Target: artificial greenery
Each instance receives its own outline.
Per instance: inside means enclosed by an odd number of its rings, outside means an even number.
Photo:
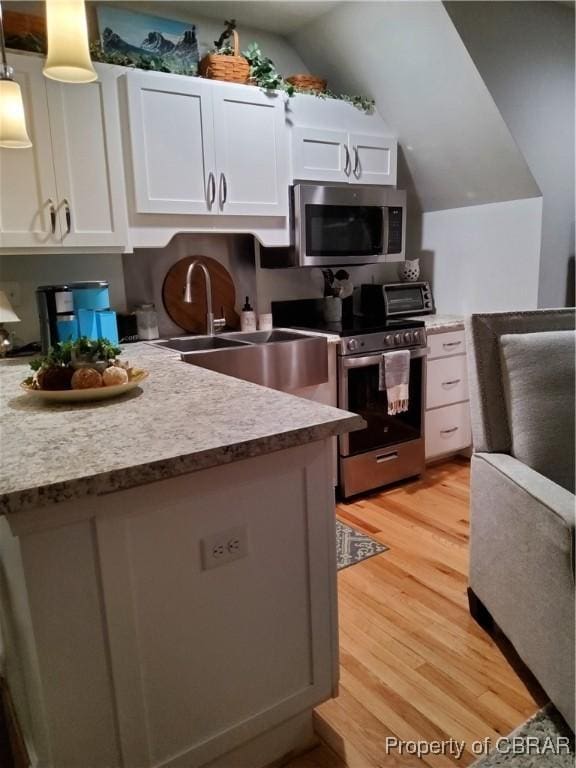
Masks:
[[[259,87],[267,91],[276,90],[283,90],[291,97],[295,91],[294,86],[289,83],[280,75],[271,59],[263,54],[258,44],[254,42],[249,45],[243,55],[250,64],[250,79]]]
[[[121,66],[154,71],[192,76],[197,76],[197,65],[189,66],[174,57],[168,62],[165,57],[156,56],[152,54],[122,53],[118,51],[106,51],[99,40],[90,44],[90,54],[93,61]]]
[[[335,99],[343,101],[369,114],[373,113],[375,104],[373,99],[357,95],[339,94],[328,89],[322,92],[310,89],[300,88],[286,81],[277,70],[272,60],[264,55],[257,42],[252,42],[242,54],[247,60],[250,66],[250,82],[266,91],[280,90],[286,93],[289,97],[295,94],[307,94],[324,99]],[[134,68],[194,76],[198,76],[196,66],[187,66],[174,60],[167,62],[165,58],[150,54],[140,55],[106,51],[99,40],[90,45],[91,58],[95,61]],[[214,41],[214,47],[211,52],[219,55],[232,56],[234,52],[231,42],[232,33],[236,26],[235,19],[225,21],[225,28],[218,40]]]
[[[75,358],[93,362],[113,360],[120,355],[121,349],[105,338],[100,338],[96,340],[92,340],[86,337],[81,337],[75,341],[58,342],[54,347],[50,349],[46,356],[32,360],[30,366],[34,372],[47,368],[68,366]]]

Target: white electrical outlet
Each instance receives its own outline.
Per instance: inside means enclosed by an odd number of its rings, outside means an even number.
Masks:
[[[247,531],[244,526],[240,526],[210,535],[201,540],[202,565],[204,570],[215,568],[246,556],[248,548],[247,535]]]
[[[13,307],[18,307],[21,303],[21,297],[20,284],[16,282],[4,282],[0,281],[0,290],[4,292]]]

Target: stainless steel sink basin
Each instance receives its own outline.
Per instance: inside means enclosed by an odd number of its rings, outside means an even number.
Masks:
[[[232,333],[223,335],[228,339],[238,340],[255,344],[264,344],[282,342],[288,342],[311,338],[305,334],[295,332],[279,330],[265,330],[266,331]]]
[[[220,336],[197,336],[193,337],[174,338],[159,342],[155,342],[155,345],[165,348],[185,353],[191,353],[247,346],[246,342]]]
[[[238,378],[283,391],[292,391],[324,383],[328,380],[328,358],[326,338],[288,331],[272,330],[253,332],[239,332],[214,336],[179,337],[153,343],[153,345],[180,352],[182,361]]]

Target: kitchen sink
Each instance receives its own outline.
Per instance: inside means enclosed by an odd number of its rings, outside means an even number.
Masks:
[[[225,338],[229,339],[240,340],[255,344],[264,344],[282,342],[288,342],[310,338],[308,335],[289,331],[277,330],[265,330],[254,332],[244,332],[229,334],[225,334]]]
[[[325,383],[328,379],[328,358],[326,338],[281,330],[270,330],[253,332],[240,332],[211,336],[179,337],[152,343],[156,346],[179,352],[183,361],[237,378],[283,391],[292,391]]]
[[[221,336],[198,336],[192,337],[174,338],[159,342],[154,345],[185,353],[190,353],[224,349],[229,348],[246,346],[246,342],[238,340],[226,338]]]

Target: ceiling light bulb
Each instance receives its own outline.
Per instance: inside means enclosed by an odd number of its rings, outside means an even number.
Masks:
[[[90,58],[86,12],[84,0],[46,0],[46,11],[48,51],[43,74],[51,79],[69,83],[85,83],[97,80],[97,76]]]
[[[0,77],[0,147],[7,148],[30,148],[32,144],[27,131],[22,94],[19,84],[11,79],[11,73],[6,72],[4,76]]]

